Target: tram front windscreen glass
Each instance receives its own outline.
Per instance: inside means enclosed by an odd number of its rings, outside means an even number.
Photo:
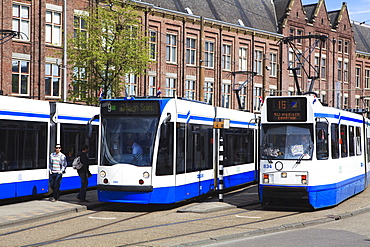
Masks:
[[[313,154],[314,145],[313,144],[313,124],[291,124],[287,125],[277,124],[263,124],[261,131],[261,159],[273,160],[277,159],[281,160],[292,159],[311,159]]]
[[[107,101],[102,103],[101,109],[102,115],[102,132],[101,161],[101,165],[112,165],[121,163],[142,166],[150,166],[152,161],[154,142],[159,120],[159,103],[155,101]]]

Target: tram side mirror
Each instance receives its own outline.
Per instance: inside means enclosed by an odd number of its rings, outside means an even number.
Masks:
[[[169,122],[171,119],[171,115],[172,114],[168,113],[166,118],[164,119],[163,124],[161,128],[161,137],[166,138],[167,140],[168,134],[168,129],[169,127],[167,123],[169,123]]]
[[[99,115],[96,115],[94,116],[88,121],[87,126],[87,131],[86,136],[89,140],[91,138],[92,132],[92,122],[95,120],[99,119]]]

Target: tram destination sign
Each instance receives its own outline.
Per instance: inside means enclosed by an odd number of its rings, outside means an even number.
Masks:
[[[142,101],[143,100],[138,101],[132,100],[124,100],[120,101],[108,101],[102,102],[101,109],[103,115],[108,115],[131,116],[159,116],[159,102],[157,101],[152,101],[148,100]]]
[[[307,99],[304,97],[291,97],[287,98],[267,98],[267,122],[303,122],[307,121]]]

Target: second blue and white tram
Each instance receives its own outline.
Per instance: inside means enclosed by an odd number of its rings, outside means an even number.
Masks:
[[[281,205],[286,206],[308,206],[315,209],[333,206],[362,191],[369,185],[369,160],[368,155],[369,123],[362,115],[334,108],[323,106],[315,96],[302,95],[304,96],[278,97],[268,97],[262,109],[261,122],[261,151],[259,189],[261,202],[264,207]]]
[[[62,179],[61,190],[68,190],[80,188],[80,181],[77,172],[71,168],[71,161],[85,142],[87,124],[91,117],[99,113],[99,107],[94,107],[74,104],[60,103],[4,96],[0,96],[0,191],[0,200],[10,199],[31,196],[40,195],[48,193],[48,181],[49,177],[48,166],[50,152],[54,151],[55,144],[62,144],[62,151],[68,158],[68,168]],[[92,137],[90,140],[90,161],[93,178],[89,178],[89,186],[96,186],[97,160],[97,155],[98,121],[92,121]]]
[[[257,127],[255,114],[216,107],[202,103],[182,99],[166,98],[132,99],[101,100],[101,150],[98,175],[98,197],[100,201],[143,204],[165,204],[174,203],[197,197],[215,191],[218,184],[218,145],[220,136],[224,141],[223,161],[224,189],[257,181],[256,160],[256,150],[254,146],[257,136]],[[214,130],[214,123],[217,118],[230,120],[230,128],[220,131]]]

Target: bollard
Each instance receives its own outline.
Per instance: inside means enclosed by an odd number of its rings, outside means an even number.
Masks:
[[[219,146],[219,202],[223,202],[223,187],[224,183],[223,178],[223,150],[224,152],[223,143],[223,139],[224,138],[220,137]]]

